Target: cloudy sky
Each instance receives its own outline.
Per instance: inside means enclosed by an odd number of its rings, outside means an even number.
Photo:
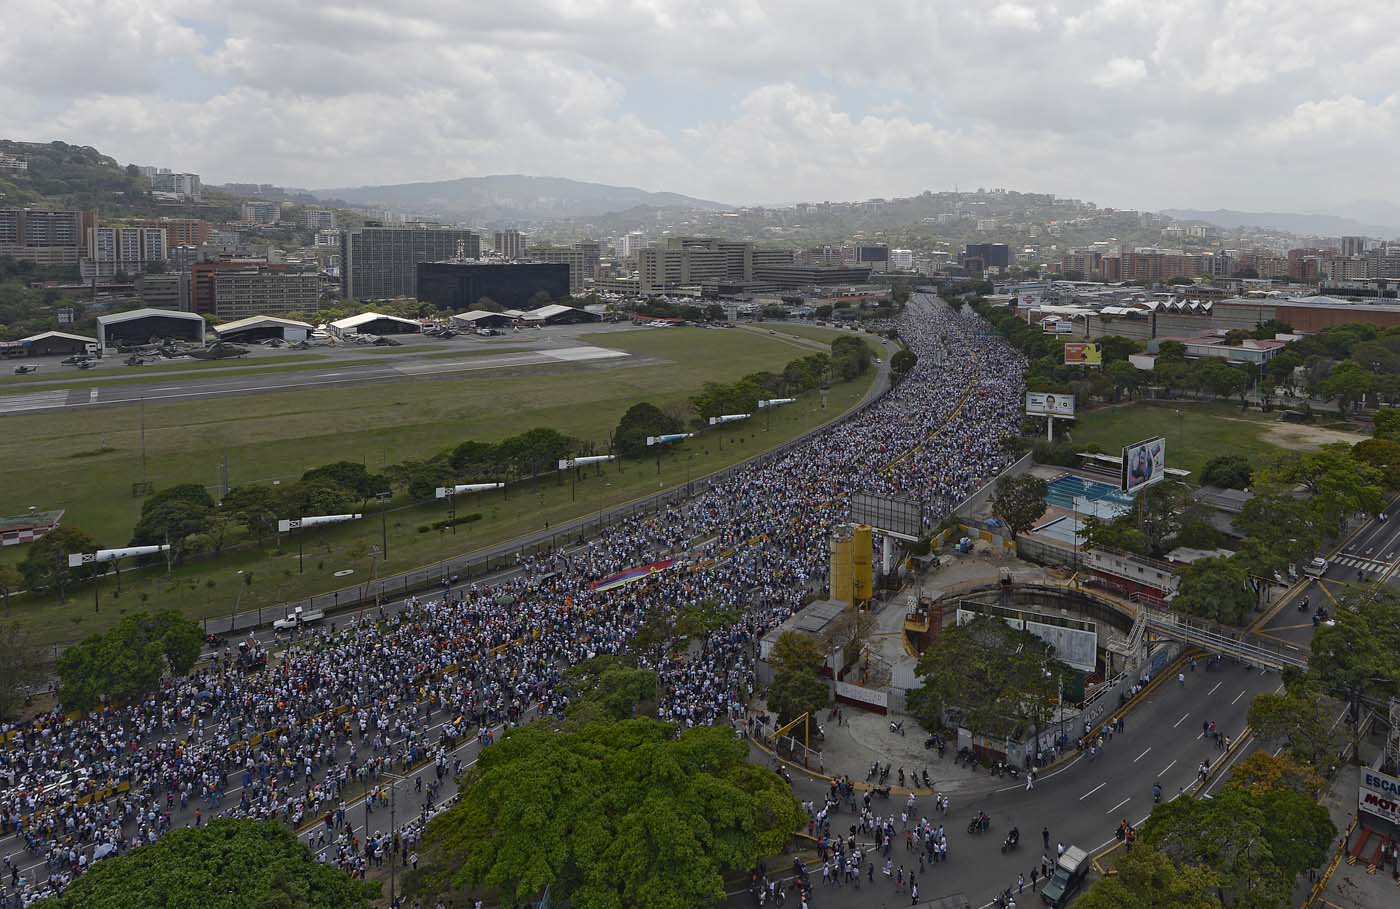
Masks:
[[[1123,207],[1219,207],[1346,212],[1365,200],[1399,201],[1400,3],[1363,0],[1060,0],[1054,3],[925,0],[578,0],[4,0],[0,56],[0,132],[9,137],[91,144],[123,161],[195,171],[211,182],[256,181],[317,188],[519,172],[639,186],[730,202],[853,199],[982,186],[1051,192]]]

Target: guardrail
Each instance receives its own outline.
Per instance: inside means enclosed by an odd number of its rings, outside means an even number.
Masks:
[[[1228,656],[1265,668],[1280,670],[1285,667],[1307,668],[1307,654],[1302,648],[1288,644],[1263,645],[1246,640],[1243,635],[1224,631],[1166,610],[1144,604],[1139,607],[1150,630],[1203,650]]]

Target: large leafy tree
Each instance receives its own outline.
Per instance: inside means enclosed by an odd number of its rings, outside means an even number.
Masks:
[[[901,349],[892,355],[890,361],[890,368],[896,379],[901,379],[910,372],[917,364],[917,354],[907,349]]]
[[[232,488],[220,504],[220,509],[245,527],[247,531],[259,541],[276,530],[278,518],[285,516],[280,514],[279,499],[273,487],[258,485],[246,485]]]
[[[60,526],[29,545],[28,552],[19,569],[27,589],[33,592],[45,592],[55,589],[62,589],[73,583],[88,579],[106,567],[92,564],[70,569],[67,558],[71,554],[95,552],[99,547],[98,542],[84,531],[72,526]]]
[[[187,673],[198,658],[202,643],[202,634],[197,624],[184,618],[175,610],[163,610],[153,614],[139,612],[125,617],[117,626],[102,634],[93,635],[65,650],[57,664],[60,683],[59,698],[66,708],[88,710],[108,699],[119,703],[134,700],[155,689],[165,671],[175,674]]]
[[[337,461],[305,472],[300,480],[304,483],[326,483],[343,489],[354,499],[365,500],[389,489],[389,482],[384,478],[371,473],[363,462]]]
[[[1326,534],[1323,520],[1310,502],[1284,493],[1260,494],[1247,502],[1233,524],[1245,537],[1237,555],[1255,575],[1266,575],[1284,570],[1290,563],[1304,562],[1323,545]]]
[[[0,624],[0,679],[5,680],[0,686],[0,722],[14,719],[25,699],[26,692],[43,681],[46,671],[44,652],[35,642],[26,627],[14,623]]]
[[[1333,751],[1332,737],[1329,733],[1329,713],[1312,685],[1294,684],[1283,693],[1261,693],[1252,700],[1248,713],[1248,724],[1257,738],[1266,744],[1282,748],[1285,753],[1312,764],[1322,764]]]
[[[1349,514],[1357,512],[1375,513],[1382,505],[1381,475],[1372,467],[1358,460],[1346,443],[1333,443],[1305,455],[1291,451],[1259,475],[1258,484],[1264,491],[1283,495],[1299,484],[1310,494],[1308,502],[1316,514],[1322,530],[1329,536],[1334,536],[1340,531],[1342,519]]]
[[[1015,629],[997,617],[977,616],[968,623],[947,627],[922,656],[915,670],[923,685],[908,692],[909,711],[929,730],[942,728],[945,709],[960,710],[963,724],[976,733],[1003,734],[1046,722],[1056,697],[1056,685],[1051,663],[1053,649],[1028,632]]]
[[[124,909],[135,906],[199,906],[203,909],[242,909],[253,906],[284,909],[362,909],[379,893],[380,884],[356,880],[334,867],[319,863],[285,825],[273,822],[219,818],[202,827],[174,829],[152,844],[96,863],[60,895],[39,902],[41,909]]]
[[[576,909],[688,909],[724,900],[726,874],[747,869],[778,850],[804,819],[787,785],[774,773],[747,761],[747,746],[726,727],[695,728],[675,737],[673,727],[646,718],[621,722],[591,724],[575,732],[557,732],[537,723],[512,731],[484,752],[465,780],[460,802],[430,823],[423,843],[428,863],[419,883],[425,892],[465,886],[499,888],[510,902],[537,900],[547,887],[556,902],[570,901]]]
[[[667,414],[651,403],[641,402],[630,407],[623,415],[614,433],[614,446],[619,456],[631,458],[641,457],[648,452],[647,437],[680,432],[681,425],[679,420]]]
[[[812,713],[829,703],[830,695],[827,685],[818,674],[826,658],[824,648],[818,641],[802,633],[789,631],[779,636],[769,656],[769,662],[774,670],[774,678],[768,693],[767,704],[778,716],[779,723],[785,723],[805,713]]]
[[[1392,439],[1377,437],[1359,442],[1353,448],[1353,454],[1357,460],[1375,469],[1385,487],[1391,489],[1400,488],[1400,443]]]
[[[1140,848],[1117,859],[1115,876],[1102,878],[1086,891],[1075,904],[1080,909],[1221,909],[1222,904],[1218,895],[1222,881],[1221,876],[1211,869],[1196,865],[1178,865],[1162,852],[1154,849]]]
[[[1317,628],[1310,647],[1309,674],[1324,690],[1343,696],[1352,704],[1353,712],[1359,715],[1360,702],[1367,698],[1384,700],[1400,694],[1400,598],[1386,591],[1366,590],[1345,595],[1334,612],[1334,623]],[[1357,725],[1351,727],[1355,737]]]
[[[994,490],[991,505],[993,514],[1007,526],[1013,539],[1023,532],[1030,529],[1045,512],[1048,483],[1042,478],[1028,474],[1020,475],[999,480]]]
[[[1230,625],[1242,625],[1256,605],[1256,595],[1249,583],[1249,574],[1244,565],[1236,558],[1213,557],[1198,560],[1182,570],[1174,606],[1181,611]]]
[[[1235,489],[1246,489],[1251,485],[1252,469],[1248,460],[1242,456],[1226,454],[1214,457],[1207,461],[1201,471],[1200,482],[1204,485]]]

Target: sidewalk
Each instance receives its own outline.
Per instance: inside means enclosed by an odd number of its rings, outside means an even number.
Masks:
[[[1400,904],[1400,888],[1395,884],[1390,867],[1370,873],[1366,862],[1347,863],[1350,850],[1359,840],[1361,832],[1358,826],[1350,835],[1338,837],[1316,885],[1305,876],[1300,877],[1294,888],[1294,904],[1304,907],[1341,907],[1347,909],[1390,909]],[[1360,767],[1349,764],[1341,769],[1320,801],[1326,807],[1333,822],[1343,835],[1349,831],[1357,815],[1357,797]],[[1377,842],[1373,837],[1368,853],[1374,852]]]

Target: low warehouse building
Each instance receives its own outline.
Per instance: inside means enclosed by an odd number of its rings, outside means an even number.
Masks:
[[[418,321],[372,312],[352,316],[329,323],[329,330],[338,337],[357,334],[378,335],[388,335],[421,333],[422,327]]]
[[[206,323],[200,314],[170,310],[144,308],[124,312],[98,316],[97,321],[98,344],[104,349],[122,343],[146,344],[154,340],[169,338],[204,343]]]
[[[98,339],[57,331],[49,331],[21,339],[26,356],[66,356],[95,351]]]
[[[456,325],[472,330],[488,328],[496,329],[510,327],[516,319],[503,313],[478,310],[452,315],[451,320]]]
[[[254,316],[214,326],[214,331],[219,340],[237,343],[254,343],[274,338],[290,341],[299,341],[306,340],[313,329],[312,325],[299,321],[270,316]]]
[[[567,325],[592,322],[600,322],[603,318],[598,314],[589,312],[585,310],[560,304],[550,304],[528,312],[524,314],[523,319],[526,323],[549,325]]]

